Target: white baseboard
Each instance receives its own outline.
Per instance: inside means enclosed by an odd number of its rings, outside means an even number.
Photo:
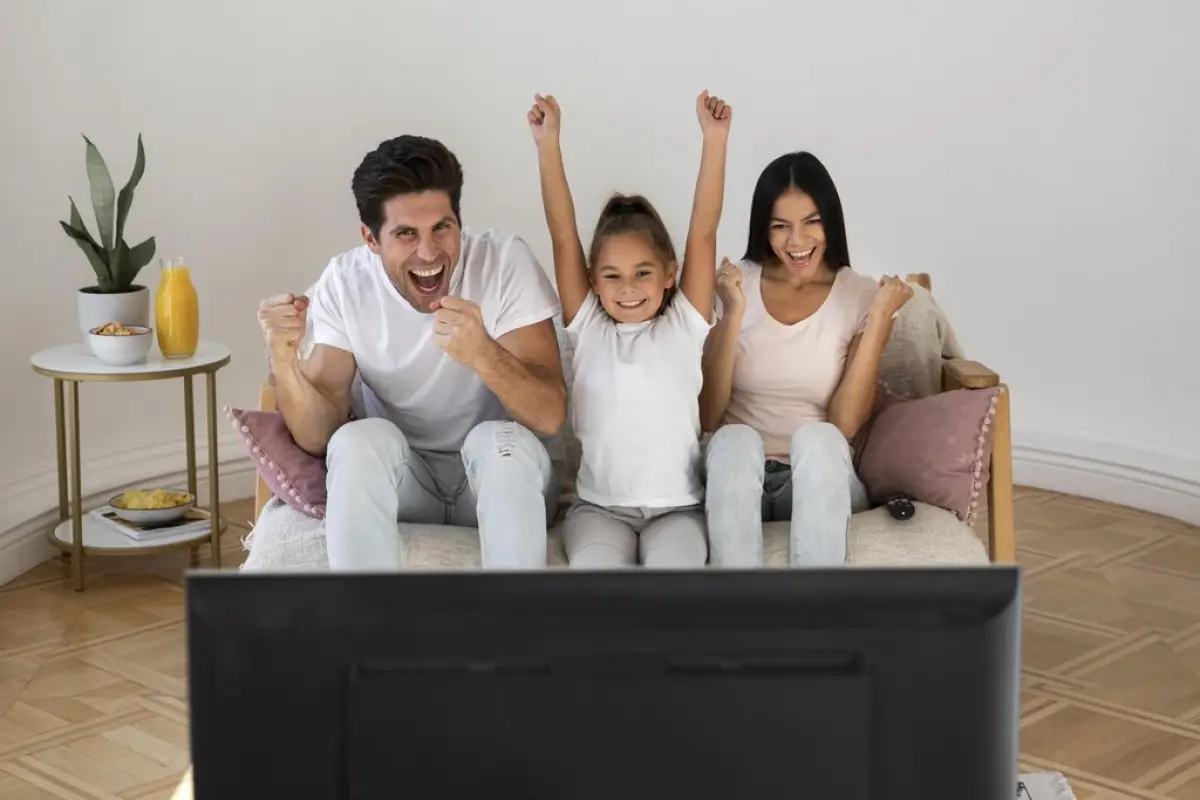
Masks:
[[[1200,525],[1200,461],[1190,454],[1162,447],[1156,447],[1079,432],[1057,433],[1026,429],[1013,431],[1014,480],[1017,484],[1100,500],[1177,519],[1195,525]]]
[[[58,493],[57,472],[52,469],[0,487],[0,586],[57,554],[57,550],[47,540],[46,532],[58,518]],[[81,465],[83,489],[83,506],[86,511],[104,504],[114,494],[125,489],[151,485],[186,487],[185,441],[181,438],[85,459]],[[218,436],[220,495],[222,503],[252,496],[256,485],[256,472],[239,437],[230,430]],[[207,466],[207,448],[197,446],[197,494],[200,505],[208,504],[209,480]]]

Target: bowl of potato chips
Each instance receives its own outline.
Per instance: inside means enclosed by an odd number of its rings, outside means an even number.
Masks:
[[[92,351],[102,363],[112,366],[130,366],[143,363],[146,359],[152,344],[151,328],[131,325],[127,326],[117,322],[110,322],[89,330],[89,341]]]
[[[128,490],[111,498],[108,502],[118,517],[138,526],[151,527],[170,524],[184,517],[195,504],[195,498],[191,493],[161,488],[157,489]]]

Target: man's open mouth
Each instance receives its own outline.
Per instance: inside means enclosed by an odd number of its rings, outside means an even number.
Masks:
[[[444,280],[449,271],[444,264],[418,270],[408,270],[412,284],[418,293],[424,295],[438,295],[442,290]]]
[[[638,300],[616,301],[617,306],[626,310],[631,310],[639,308],[646,303],[646,299],[644,298]]]

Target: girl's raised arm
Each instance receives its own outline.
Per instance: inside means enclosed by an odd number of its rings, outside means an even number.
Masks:
[[[725,177],[727,144],[733,110],[720,98],[708,95],[707,89],[696,98],[696,109],[703,135],[702,154],[686,245],[681,282],[682,293],[705,320],[712,321],[716,264],[717,231],[722,211]]]
[[[560,144],[560,130],[561,112],[558,102],[551,96],[535,95],[534,104],[528,114],[528,121],[538,150],[542,197],[547,224],[551,236],[556,282],[562,308],[564,326],[569,325],[585,301],[590,290],[585,256],[579,237],[573,202],[565,171]]]

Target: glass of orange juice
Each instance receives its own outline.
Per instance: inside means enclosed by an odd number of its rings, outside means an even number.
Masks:
[[[182,258],[160,260],[161,279],[156,298],[156,326],[159,349],[165,358],[187,358],[195,355],[199,340],[199,315],[197,294],[190,278],[190,271]]]

